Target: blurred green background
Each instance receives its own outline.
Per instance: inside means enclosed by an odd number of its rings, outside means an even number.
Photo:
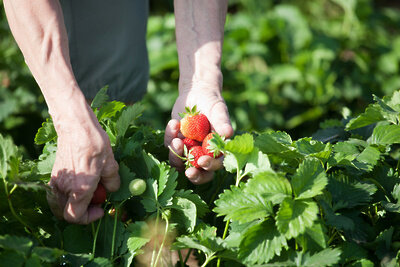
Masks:
[[[372,94],[382,97],[400,88],[399,64],[400,60],[400,1],[368,0],[258,0],[231,0],[225,28],[222,67],[224,78],[223,94],[229,108],[232,122],[236,131],[259,131],[270,129],[287,131],[294,139],[312,135],[323,121],[330,118],[341,118],[342,109],[347,107],[355,114],[361,112],[372,99]],[[40,150],[32,144],[34,135],[47,115],[47,108],[41,93],[24,62],[23,58],[10,33],[1,2],[0,20],[0,133],[12,136],[16,143],[25,148],[26,156],[36,158]],[[177,96],[178,64],[174,31],[173,1],[150,1],[150,17],[148,23],[148,47],[150,59],[151,73],[147,94],[143,100],[146,110],[142,118],[154,128],[163,129],[169,118],[172,105]]]

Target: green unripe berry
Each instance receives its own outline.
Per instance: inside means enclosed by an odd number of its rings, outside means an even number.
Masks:
[[[144,193],[146,189],[146,183],[143,179],[137,178],[133,180],[132,180],[129,185],[129,191],[131,192],[132,196],[138,196]]]

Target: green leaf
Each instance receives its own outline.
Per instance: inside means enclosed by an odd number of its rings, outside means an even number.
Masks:
[[[107,95],[108,85],[107,85],[102,88],[101,88],[94,98],[91,104],[91,107],[94,109],[100,108],[103,104],[105,104],[109,98],[108,93]]]
[[[261,223],[251,227],[243,234],[244,236],[240,245],[239,253],[239,257],[244,263],[249,264],[262,264],[267,262],[272,259],[275,255],[279,256],[281,252],[283,247],[287,247],[287,242],[285,236],[278,231],[272,219],[267,219]]]
[[[144,109],[144,108],[140,103],[136,103],[134,104],[126,107],[122,110],[121,114],[116,122],[116,128],[118,137],[120,138],[124,137],[125,134],[129,126],[134,124],[136,120],[136,119],[140,117]]]
[[[54,125],[51,119],[49,118],[47,118],[45,122],[43,122],[41,127],[36,134],[34,140],[35,144],[39,145],[44,144],[53,140],[56,138],[57,138],[57,134],[55,130]]]
[[[243,233],[244,233],[251,227],[260,223],[256,220],[248,223],[241,224],[237,221],[232,221],[229,225],[229,234],[226,238],[224,243],[227,247],[232,249],[236,249],[239,247],[242,240],[244,236]]]
[[[235,173],[238,170],[242,169],[242,168],[246,162],[247,157],[246,156],[248,155],[237,156],[240,158],[238,159],[236,158],[234,154],[228,153],[227,152],[224,156],[224,160],[223,163],[225,170],[231,173]],[[240,166],[239,164],[239,160],[242,164]]]
[[[151,213],[157,211],[158,205],[157,207],[158,197],[157,199],[158,186],[157,181],[151,178],[150,179],[146,179],[146,190],[142,195],[141,203],[142,203],[146,212]]]
[[[258,136],[255,140],[255,145],[263,152],[267,154],[274,153],[279,153],[285,151],[290,150],[289,146],[293,143],[290,136],[286,133],[277,131],[278,132],[272,132],[264,133]]]
[[[195,194],[194,194],[192,190],[186,190],[182,189],[178,191],[176,191],[175,196],[178,197],[185,198],[189,200],[195,204],[196,205],[197,215],[199,217],[201,217],[205,215],[209,210],[208,205],[203,201],[199,195]]]
[[[190,233],[193,231],[196,224],[197,212],[196,206],[193,202],[188,199],[179,197],[174,197],[171,208],[175,210],[173,211],[172,216],[172,220],[177,223],[178,223],[178,227],[185,231]]]
[[[286,198],[291,196],[292,192],[291,186],[289,182],[285,177],[270,171],[266,171],[257,174],[254,178],[248,180],[246,186],[245,193],[251,194],[260,195],[267,200],[272,202],[274,204],[278,204],[282,202]]]
[[[365,110],[366,111],[358,116],[358,117],[354,118],[348,122],[346,126],[346,130],[352,130],[366,126],[381,121],[385,120],[385,118],[382,113],[382,109],[378,105],[374,104],[370,104]]]
[[[311,200],[303,200],[305,199],[294,200],[290,198],[286,198],[281,204],[276,216],[276,223],[278,230],[288,238],[296,237],[300,234],[304,233],[307,227],[311,227],[316,219],[319,211],[317,204]]]
[[[172,197],[176,191],[175,190],[177,183],[178,174],[175,169],[171,168],[166,164],[164,162],[159,165],[159,168],[160,172],[155,174],[154,175],[152,171],[153,177],[159,178],[158,179],[159,183],[158,192],[159,198],[159,202],[161,206],[166,206],[170,204],[172,199]]]
[[[64,249],[69,252],[74,253],[86,253],[91,252],[92,246],[92,239],[91,232],[86,229],[86,227],[79,225],[68,225],[63,232],[64,245]]]
[[[254,140],[252,135],[248,133],[245,133],[245,134],[237,136],[232,140],[228,141],[225,146],[225,150],[226,150],[234,154],[248,154],[252,152],[254,147]]]
[[[327,188],[331,194],[334,205],[335,206],[350,208],[357,206],[366,204],[370,202],[372,196],[377,190],[376,186],[372,184],[363,182],[359,182],[343,174],[333,174],[329,176],[329,182]]]
[[[368,166],[368,170],[372,170],[373,168],[377,163],[380,158],[381,154],[378,148],[377,148],[373,146],[369,146],[365,148],[356,158],[357,161],[365,164]]]
[[[393,94],[394,95],[389,96],[385,96],[383,99],[383,100],[389,107],[398,112],[400,112],[400,90],[396,90]]]
[[[313,138],[303,138],[293,143],[299,153],[303,155],[308,156],[315,157],[319,159],[324,160],[328,159],[332,149],[332,145],[330,143],[326,144],[323,143],[319,141],[313,140],[311,139]]]
[[[0,133],[0,177],[4,179],[5,178],[6,178],[9,167],[8,161],[9,161],[11,157],[16,156],[18,152],[18,148],[14,145],[13,141],[9,138],[4,138]]]
[[[270,74],[271,78],[271,82],[274,86],[279,85],[286,82],[297,82],[300,78],[301,80],[301,73],[299,69],[295,66],[290,64],[282,64],[278,65],[278,64],[271,67]]]
[[[112,118],[120,111],[126,106],[124,103],[117,101],[111,101],[113,102],[108,102],[103,104],[97,115],[98,120],[100,121],[108,118]]]
[[[353,242],[343,242],[340,246],[341,251],[342,249],[341,260],[341,264],[347,263],[356,260],[360,260],[366,258],[368,258],[368,251],[366,250],[361,246]]]
[[[302,199],[311,198],[321,194],[328,182],[325,172],[319,160],[312,158],[307,158],[301,163],[292,179],[292,184],[294,193],[297,199]]]
[[[146,223],[142,221],[137,221],[128,225],[127,230],[129,234],[129,237],[127,241],[127,245],[130,252],[133,256],[133,257],[142,253],[141,248],[149,242],[150,240],[151,231]]]
[[[350,142],[351,141],[348,141],[344,142],[340,142],[336,143],[333,147],[335,154],[334,156],[336,161],[339,163],[343,160],[351,161],[355,159],[360,153],[360,150],[357,145]]]
[[[96,257],[91,261],[86,264],[85,263],[85,267],[113,267],[113,265],[110,261],[109,259],[101,257]]]
[[[110,201],[118,201],[116,202],[122,201],[131,197],[131,194],[129,190],[129,183],[136,177],[135,173],[131,172],[124,162],[120,162],[119,165],[119,169],[120,183],[121,181],[120,188],[115,192],[111,193],[110,197]]]
[[[19,267],[26,266],[25,264],[24,266],[25,260],[25,256],[20,253],[16,251],[3,251],[1,252],[0,253],[0,261],[1,265],[6,267],[10,266],[15,267]]]
[[[100,229],[98,233],[97,241],[96,246],[96,255],[101,257],[110,258],[111,256],[111,250],[112,244],[114,241],[114,254],[121,247],[125,239],[126,235],[126,229],[121,221],[112,217],[107,214],[103,217],[100,225]],[[114,231],[115,231],[115,237],[113,242]]]
[[[249,156],[246,163],[244,172],[252,175],[253,176],[260,172],[271,170],[271,166],[267,155],[261,152],[258,148],[254,148],[250,155]]]
[[[272,204],[258,193],[248,194],[242,190],[244,189],[233,186],[231,186],[231,190],[224,190],[224,191],[215,202],[216,206],[213,211],[217,213],[217,216],[225,216],[224,221],[232,220],[236,220],[242,223],[249,222],[253,220],[266,217],[272,214]]]
[[[326,220],[326,224],[334,227],[340,230],[354,231],[355,229],[355,224],[354,220],[351,220],[353,219],[346,216],[345,216],[338,212],[335,213],[331,208],[328,208],[325,204],[324,209]]]
[[[387,102],[381,99],[375,95],[373,95],[374,102],[375,100],[379,106],[387,113],[391,114],[395,116],[399,115],[399,112],[393,109],[393,108],[384,102]]]
[[[142,153],[147,169],[148,176],[152,179],[148,179],[147,186],[150,190],[146,190],[142,196],[143,198],[142,203],[149,208],[148,213],[151,210],[155,211],[158,206],[165,207],[172,204],[172,196],[174,195],[177,182],[178,173],[173,168],[169,167],[166,163],[162,162],[160,163],[153,155],[144,152]]]
[[[397,202],[398,203],[400,203],[400,183],[398,184],[396,184],[393,188],[392,195]]]
[[[373,133],[370,140],[371,144],[386,145],[396,144],[400,143],[400,125],[379,125],[374,128]]]
[[[303,251],[308,251],[312,252],[327,248],[328,244],[328,237],[326,233],[327,231],[323,224],[319,221],[314,223],[312,227],[307,227],[304,233],[304,234],[299,235],[296,239],[296,240],[300,245],[302,247]]]
[[[29,239],[30,238],[7,235],[3,235],[5,236],[0,236],[0,248],[6,249],[9,250],[14,250],[22,253],[27,256],[33,246],[33,242]]]
[[[341,250],[337,248],[334,249],[328,248],[312,255],[310,255],[307,253],[303,256],[302,260],[302,264],[299,266],[313,266],[317,267],[322,266],[331,266],[339,262],[341,253]]]
[[[59,260],[59,259],[65,252],[61,250],[56,248],[42,247],[34,247],[32,253],[32,254],[36,254],[41,260],[45,262],[52,263]]]
[[[203,223],[197,226],[195,230],[191,235],[178,237],[176,242],[173,245],[173,249],[178,250],[176,249],[193,248],[199,250],[205,253],[209,258],[213,254],[224,249],[222,245],[223,241],[222,239],[216,236],[217,229]]]
[[[50,175],[52,171],[56,157],[56,152],[53,152],[53,153],[45,155],[43,154],[40,160],[41,161],[38,161],[36,168],[37,173],[41,175]]]
[[[376,266],[373,262],[367,259],[363,259],[353,262],[349,265],[347,266],[352,267],[372,267]]]

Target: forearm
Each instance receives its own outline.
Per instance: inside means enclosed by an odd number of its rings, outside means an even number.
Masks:
[[[4,5],[9,24],[14,37],[22,52],[28,66],[42,91],[57,129],[64,127],[68,128],[68,124],[74,124],[80,117],[82,120],[93,117],[73,74],[72,68],[70,62],[68,46],[68,39],[63,19],[62,11],[58,1],[46,0],[4,0]]]
[[[180,88],[184,88],[191,87],[184,85],[193,84],[203,84],[208,87],[216,88],[220,90],[222,86],[222,74],[220,68],[223,40],[224,26],[227,8],[227,0],[209,0],[205,1],[187,0],[174,0],[175,9],[176,35],[179,61],[180,79]]]

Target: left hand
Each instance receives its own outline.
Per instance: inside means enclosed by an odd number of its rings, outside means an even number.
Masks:
[[[186,106],[190,107],[197,106],[197,110],[206,115],[210,122],[212,130],[217,132],[220,135],[229,138],[233,136],[233,129],[230,121],[227,107],[219,89],[212,88],[204,84],[192,84],[187,86],[181,86],[179,95],[173,107],[171,116],[172,118],[167,125],[165,133],[164,143],[166,147],[170,146],[178,155],[183,155],[183,137],[180,131],[180,118],[179,113],[184,112]],[[211,181],[215,171],[222,168],[223,157],[215,159],[209,156],[203,156],[199,158],[198,163],[202,169],[191,167],[186,170],[185,174],[190,181],[194,184],[201,184]],[[182,172],[184,169],[184,163],[170,151],[169,156],[170,164]]]

